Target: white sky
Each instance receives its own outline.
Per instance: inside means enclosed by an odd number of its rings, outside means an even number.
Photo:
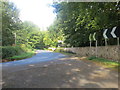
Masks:
[[[20,11],[20,19],[23,21],[28,20],[26,21],[31,21],[35,24],[37,25],[42,29],[44,29],[50,25],[54,20],[56,15],[53,13],[53,8],[48,6],[50,5],[48,4],[52,4],[52,0],[9,0],[15,3],[16,6],[17,4],[17,7]]]

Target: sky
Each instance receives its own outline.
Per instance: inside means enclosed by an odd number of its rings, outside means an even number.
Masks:
[[[52,0],[10,0],[8,1],[14,2],[17,7],[20,11],[20,19],[23,21],[31,21],[35,24],[39,26],[42,30],[46,30],[47,27],[52,24],[54,20],[56,15],[53,13],[54,8],[49,6],[51,3],[52,5]]]

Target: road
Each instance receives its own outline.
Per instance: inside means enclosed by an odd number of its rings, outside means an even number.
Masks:
[[[3,67],[4,71],[11,72],[13,72],[17,70],[17,71],[20,70],[29,68],[31,68],[27,66],[35,65],[36,66],[40,64],[38,63],[49,61],[53,60],[52,61],[60,58],[67,57],[65,55],[58,53],[54,53],[50,51],[40,50],[35,51],[37,52],[37,54],[31,58],[29,58],[21,60],[8,62],[2,64],[2,69]]]
[[[94,64],[94,63],[87,61],[79,60],[79,58],[77,57],[69,57],[59,53],[55,53],[48,51],[38,50],[36,55],[31,58],[21,60],[17,61],[7,62],[2,64],[3,72],[3,78],[2,76],[3,81],[2,82],[3,88],[118,88],[118,72],[113,70],[102,67]]]

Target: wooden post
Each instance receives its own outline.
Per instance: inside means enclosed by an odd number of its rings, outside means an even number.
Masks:
[[[117,44],[119,47],[119,36],[117,39]]]
[[[90,42],[90,56],[92,55],[92,51],[91,44],[91,40]]]
[[[96,58],[97,56],[97,39],[96,41]]]
[[[105,37],[105,46],[107,46],[107,39]]]
[[[91,47],[91,40],[90,42],[90,49]]]

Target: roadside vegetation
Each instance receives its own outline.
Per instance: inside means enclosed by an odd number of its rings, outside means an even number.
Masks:
[[[97,63],[104,66],[108,68],[119,69],[120,71],[120,62],[108,60],[108,59],[96,57],[94,56],[88,58],[87,59]]]
[[[24,22],[19,19],[19,14],[20,10],[17,8],[15,4],[7,0],[2,0],[0,3],[2,4],[2,8],[0,9],[2,12],[2,45],[0,48],[2,51],[2,58],[3,60],[8,59],[8,61],[11,60],[16,60],[30,57],[34,55],[34,51],[38,49],[47,49],[50,47],[56,47],[54,48],[61,47],[82,47],[89,46],[89,35],[94,32],[97,32],[97,38],[95,38],[99,41],[98,44],[100,46],[104,46],[105,44],[104,39],[102,35],[102,30],[107,28],[111,28],[115,26],[119,26],[118,23],[120,23],[119,17],[120,13],[119,3],[117,2],[89,2],[83,3],[79,2],[75,3],[71,2],[55,2],[50,6],[54,7],[54,12],[56,16],[55,20],[52,25],[47,28],[47,31],[43,31],[43,30],[33,23],[29,21],[24,21]],[[109,46],[110,45],[115,45],[118,41],[112,38],[108,41]],[[59,52],[66,53],[61,50],[56,49],[55,52]],[[94,46],[96,42],[92,41],[92,46]],[[72,54],[74,53],[71,52],[67,52],[67,53]]]
[[[25,46],[24,45],[24,44],[20,46],[5,46],[1,47],[2,51],[2,60],[3,58],[2,62],[12,61],[17,60],[24,59],[30,57],[31,57],[35,54],[34,50],[31,49],[33,48],[29,48]]]
[[[84,47],[89,46],[89,35],[94,33],[95,31],[96,33],[96,38],[98,41],[98,46],[104,46],[105,44],[104,38],[102,32],[103,34],[103,30],[115,27],[115,26],[119,26],[120,20],[119,15],[120,17],[120,6],[119,8],[120,2],[60,2],[58,3],[56,2],[52,5],[55,9],[55,13],[57,14],[57,18],[55,22],[57,26],[55,27],[59,27],[59,30],[62,30],[64,34],[64,41],[66,44],[66,46],[75,47]],[[117,44],[117,40],[114,38],[109,38],[108,43],[108,45],[115,45]],[[93,40],[92,42],[92,46],[95,46],[95,42]]]
[[[71,56],[75,56],[75,53],[68,51],[63,51],[65,50],[61,48],[57,48],[53,51],[59,53],[60,53]]]
[[[2,57],[2,61],[8,61],[22,59],[30,57],[34,55],[35,54],[35,50],[40,49],[44,49],[50,47],[57,47],[58,43],[58,39],[59,40],[63,38],[62,34],[63,33],[58,30],[53,29],[54,25],[51,25],[48,29],[47,31],[43,31],[36,25],[33,22],[29,21],[24,21],[24,22],[19,19],[19,10],[14,3],[11,2],[7,0],[6,1],[2,0],[1,2],[0,0],[0,4],[2,4],[2,8],[0,8],[0,10],[2,10],[2,42],[2,46],[0,47],[0,51],[2,51],[2,53],[0,53]]]
[[[96,57],[95,56],[87,57],[79,57],[80,56],[72,52],[68,51],[64,51],[64,49],[60,48],[56,49],[54,52],[62,53],[63,54],[77,57],[80,59],[78,60],[82,60],[91,61],[99,65],[102,65],[103,67],[110,68],[117,70],[119,70],[120,72],[120,62],[108,60],[108,59]]]

